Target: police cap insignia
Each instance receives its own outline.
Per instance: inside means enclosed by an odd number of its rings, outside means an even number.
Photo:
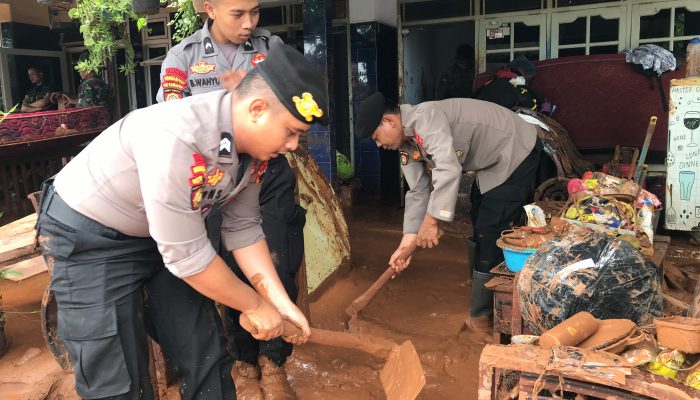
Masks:
[[[321,74],[304,56],[292,47],[281,43],[271,45],[264,62],[259,63],[254,71],[258,71],[276,95],[280,101],[294,117],[305,123],[313,123],[317,122],[325,125],[329,123],[328,113],[326,109],[328,102],[327,89]]]
[[[408,153],[404,151],[400,151],[400,159],[401,165],[405,165],[404,166],[408,164]]]
[[[294,96],[292,99],[296,106],[298,113],[302,115],[308,123],[309,122],[313,121],[314,116],[315,117],[319,118],[323,116],[323,112],[318,106],[318,105],[311,94],[307,92],[303,92],[302,97]]]

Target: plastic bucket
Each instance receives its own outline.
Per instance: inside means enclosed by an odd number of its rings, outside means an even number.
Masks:
[[[527,260],[532,254],[536,252],[536,249],[528,249],[516,250],[506,247],[502,248],[504,256],[506,265],[509,270],[513,272],[519,272]]]

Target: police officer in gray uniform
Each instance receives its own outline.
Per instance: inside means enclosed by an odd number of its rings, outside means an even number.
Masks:
[[[485,326],[492,312],[492,295],[483,285],[492,277],[489,271],[503,259],[496,242],[502,231],[518,223],[534,187],[535,175],[542,146],[538,138],[538,127],[528,123],[510,110],[488,102],[470,99],[451,99],[398,106],[386,100],[382,94],[377,92],[367,98],[359,108],[355,132],[359,138],[370,138],[386,149],[399,151],[402,170],[410,189],[406,194],[403,231],[404,235],[400,245],[390,258],[389,264],[399,271],[407,267],[416,247],[431,248],[437,245],[442,232],[438,226],[438,221],[452,221],[462,173],[468,171],[476,171],[476,182],[471,194],[472,204],[471,214],[476,246],[471,262],[473,280],[470,324],[474,327]]]
[[[296,149],[300,135],[315,122],[328,123],[326,85],[303,55],[286,45],[272,46],[266,63],[247,75],[232,92],[222,90],[134,111],[99,135],[51,181],[44,185],[37,230],[44,255],[52,270],[51,286],[58,304],[58,334],[70,354],[75,373],[76,390],[83,399],[154,399],[153,388],[149,378],[147,334],[159,343],[167,361],[179,378],[181,399],[235,399],[230,360],[225,349],[226,339],[212,299],[242,312],[255,324],[256,339],[267,340],[280,336],[282,318],[292,320],[304,333],[284,339],[303,344],[310,332],[307,320],[286,293],[276,273],[260,224],[259,191],[266,161]],[[213,207],[222,208],[222,239],[258,292],[238,279],[217,253],[206,235],[204,218]]]
[[[208,92],[222,87],[218,76],[221,72],[238,70],[249,71],[264,61],[271,45],[283,42],[278,36],[271,36],[269,31],[256,27],[259,15],[259,0],[217,0],[208,2],[207,11],[210,17],[202,29],[189,36],[169,51],[161,70],[161,87],[157,97],[158,101],[170,100]],[[303,229],[305,222],[305,210],[295,203],[296,178],[285,156],[271,159],[260,192],[261,213],[263,220],[262,226],[269,246],[273,254],[278,274],[291,299],[295,300],[297,295],[296,276],[303,257]],[[279,338],[261,342],[253,338],[238,322],[239,312],[229,308],[226,313],[228,330],[231,335],[233,355],[238,361],[235,367],[235,383],[240,396],[247,399],[262,398],[261,388],[264,393],[268,386],[274,388],[274,393],[265,393],[267,398],[284,399],[293,397],[293,392],[286,379],[286,373],[283,367],[292,350],[291,344]],[[220,236],[221,213],[214,209],[207,221],[209,234],[215,247],[219,247],[221,256],[238,276],[246,282],[244,275],[229,252],[221,245]]]

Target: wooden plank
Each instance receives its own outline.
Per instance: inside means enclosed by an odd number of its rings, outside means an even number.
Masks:
[[[11,260],[18,257],[30,254],[36,250],[36,245],[34,228],[38,214],[32,214],[19,220],[15,221],[0,228],[0,262]]]
[[[671,238],[669,236],[659,235],[655,235],[653,245],[654,253],[651,257],[645,258],[659,268],[662,268],[663,261],[665,257],[669,247]]]
[[[20,282],[31,277],[48,271],[48,268],[43,257],[44,256],[37,256],[3,268],[0,271],[11,271],[12,273],[7,275],[6,279],[16,282]]]

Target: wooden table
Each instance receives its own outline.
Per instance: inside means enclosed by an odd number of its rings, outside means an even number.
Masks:
[[[505,262],[502,262],[489,271],[495,275],[485,286],[493,290],[494,301],[493,302],[493,309],[494,343],[505,344],[509,342],[511,336],[523,334],[529,334],[527,327],[523,326],[519,305],[520,299],[516,283],[519,275],[507,269]],[[655,235],[654,248],[654,256],[646,258],[661,270],[663,275],[663,262],[670,243],[670,237],[662,235]]]

